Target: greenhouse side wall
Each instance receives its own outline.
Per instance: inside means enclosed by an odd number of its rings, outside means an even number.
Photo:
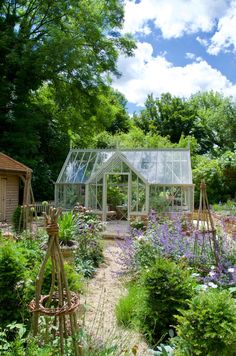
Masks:
[[[149,211],[154,210],[159,213],[170,212],[192,212],[194,208],[194,197],[193,199],[194,191],[194,185],[150,185],[149,204]]]
[[[85,184],[70,184],[66,183],[66,184],[59,183],[55,184],[55,204],[57,207],[61,207],[64,209],[72,209],[76,203],[80,203],[81,205],[85,205]]]

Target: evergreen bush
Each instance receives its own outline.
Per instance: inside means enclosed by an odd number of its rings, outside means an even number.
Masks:
[[[231,356],[236,355],[236,308],[235,301],[227,290],[219,291],[216,289],[211,289],[206,292],[203,292],[193,298],[189,304],[189,309],[181,311],[181,315],[176,316],[178,321],[177,332],[178,337],[177,338],[175,356],[181,356],[186,355],[215,356],[219,355],[226,356]]]
[[[164,339],[169,334],[169,330],[173,328],[176,323],[175,316],[180,308],[186,308],[188,304],[188,301],[192,296],[194,292],[195,282],[190,276],[188,271],[181,268],[175,263],[166,259],[158,258],[153,266],[143,271],[140,278],[140,286],[145,289],[142,300],[138,302],[136,313],[138,328],[144,333],[151,344],[156,344],[160,340]]]
[[[23,296],[24,285],[26,280],[25,275],[25,265],[26,261],[20,249],[17,249],[17,245],[9,242],[1,245],[0,252],[0,319],[0,324],[2,328],[13,321],[22,321],[22,314],[24,313]]]

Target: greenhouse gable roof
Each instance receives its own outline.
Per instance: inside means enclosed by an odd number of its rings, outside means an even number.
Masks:
[[[109,173],[110,163],[114,161],[114,165],[117,159],[121,160],[129,166],[141,179],[150,184],[192,184],[192,179],[190,155],[189,149],[147,149],[119,150],[71,149],[64,164],[57,180],[57,183],[66,183],[71,184],[88,183],[102,173]]]
[[[95,171],[93,175],[91,175],[90,180],[89,178],[88,183],[92,182],[95,179],[99,180],[98,179],[102,178],[104,173],[109,172],[113,172],[113,168],[117,165],[122,162],[128,166],[138,177],[146,183],[148,183],[144,177],[133,167],[127,159],[121,152],[117,151],[103,164],[99,170],[100,171]]]

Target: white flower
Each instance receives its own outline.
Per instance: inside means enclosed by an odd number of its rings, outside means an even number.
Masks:
[[[233,267],[229,268],[228,267],[228,272],[233,273],[235,272],[235,268],[231,268]]]
[[[211,270],[214,270],[215,268],[215,266],[211,266]]]
[[[138,235],[140,236],[136,236],[135,238],[138,242],[139,241],[145,240],[145,239],[144,235]]]
[[[198,288],[198,290],[206,291],[208,288],[208,286],[204,284],[203,285],[199,285]]]
[[[214,271],[210,271],[209,274],[210,278],[211,277],[215,276],[216,273]]]
[[[215,283],[211,282],[210,283],[209,281],[208,286],[212,288],[217,288],[218,287]]]
[[[199,277],[201,275],[198,273],[192,273],[192,275],[190,276],[195,277]]]

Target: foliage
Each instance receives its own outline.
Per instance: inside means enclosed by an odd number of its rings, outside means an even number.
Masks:
[[[85,278],[89,278],[93,277],[96,271],[96,268],[94,264],[93,260],[89,260],[85,259],[79,255],[77,254],[75,254],[75,268],[77,273],[82,274]]]
[[[142,129],[145,134],[151,133],[156,133],[164,137],[168,137],[172,143],[179,143],[181,136],[193,136],[198,144],[197,152],[201,154],[211,153],[214,156],[219,156],[221,152],[228,150],[232,151],[234,147],[236,128],[235,120],[236,106],[235,101],[230,97],[225,97],[220,93],[210,91],[208,92],[200,92],[194,95],[189,99],[172,96],[170,93],[164,93],[158,98],[154,98],[152,94],[148,96],[145,103],[145,108],[140,113],[134,116],[134,121],[137,126]],[[222,130],[222,126],[227,129]]]
[[[145,228],[145,223],[141,220],[136,219],[136,220],[131,221],[130,223],[130,227],[133,229],[140,230],[144,230]]]
[[[13,213],[12,220],[13,227],[14,231],[18,233],[22,232],[23,228],[23,218],[22,220],[21,217],[21,206],[17,206],[14,211]],[[21,223],[20,224],[20,219],[21,219]]]
[[[208,92],[200,92],[192,96],[189,100],[197,114],[197,119],[196,123],[199,134],[196,137],[201,147],[201,153],[205,153],[208,152],[215,156],[218,156],[227,150],[233,150],[236,130],[235,118],[236,108],[235,102],[232,97],[224,97],[222,93],[210,91]]]
[[[135,45],[130,36],[121,33],[124,15],[122,2],[118,0],[96,2],[83,0],[78,2],[73,0],[44,3],[39,0],[30,0],[14,2],[3,0],[0,4],[0,25],[1,33],[0,50],[1,54],[0,67],[0,76],[1,130],[0,149],[15,158],[30,166],[34,171],[33,183],[37,199],[48,199],[53,197],[52,184],[58,173],[69,147],[69,140],[81,132],[85,133],[90,126],[94,134],[100,123],[103,129],[107,127],[115,132],[120,124],[122,130],[126,130],[127,116],[122,107],[122,100],[109,89],[110,80],[108,73],[118,75],[116,64],[119,52],[130,56]],[[108,115],[114,111],[111,122],[106,118],[101,121],[101,116],[105,117],[106,109]],[[89,135],[85,135],[86,140],[81,139],[81,144],[85,145],[91,139],[91,130]],[[38,182],[44,188],[40,191],[38,187]],[[109,98],[105,106],[106,98],[109,92]],[[100,111],[96,110],[99,105]],[[67,134],[72,133],[71,137]]]
[[[168,195],[164,192],[159,192],[161,193],[152,194],[150,198],[150,205],[152,208],[153,209],[159,213],[162,213],[168,211],[168,206],[169,208],[170,203],[168,200]]]
[[[227,291],[220,291],[212,289],[206,292],[203,292],[193,298],[189,304],[189,309],[185,310],[182,310],[181,315],[176,316],[178,322],[177,331],[178,337],[176,341],[177,348],[175,352],[176,355],[235,355],[236,351],[236,309],[235,302]]]
[[[224,186],[223,181],[223,173],[217,159],[213,160],[204,156],[198,156],[195,167],[192,172],[193,176],[193,180],[196,186],[195,193],[195,205],[197,205],[199,201],[200,189],[200,183],[204,178],[206,185],[207,189],[208,201],[212,204],[221,200],[225,200],[227,196],[228,189]]]
[[[119,184],[122,182],[122,176],[121,176],[114,174],[115,175],[110,175],[108,176],[107,187],[107,203],[111,205],[113,210],[114,209],[115,209],[117,205],[122,205],[128,199],[127,194],[125,194],[122,190],[122,186],[121,188]]]
[[[201,180],[204,179],[207,185],[207,190],[208,196],[210,203],[217,203],[220,201],[224,202],[231,198],[235,198],[235,191],[236,187],[235,183],[236,171],[236,156],[235,151],[227,151],[219,157],[214,159],[204,156],[199,156],[195,157],[195,165],[193,171],[193,179],[196,185],[195,195],[195,201],[198,202],[199,198],[199,188]]]
[[[26,262],[21,250],[17,248],[16,243],[9,242],[1,244],[0,255],[0,291],[1,289],[0,298],[0,323],[2,327],[14,321],[21,321],[24,313],[24,306],[22,300],[24,288],[24,284],[26,280],[25,273],[25,264]]]
[[[63,213],[58,220],[59,230],[59,239],[61,240],[62,244],[68,245],[71,241],[72,240],[75,226],[75,219],[73,213],[74,212],[65,212],[67,213]]]
[[[161,343],[160,346],[157,347],[157,350],[153,351],[155,350],[150,350],[151,355],[156,356],[173,356],[174,354],[174,347],[170,345],[166,345]]]
[[[128,293],[127,295],[120,298],[115,310],[118,323],[126,327],[135,327],[136,309],[137,311],[138,304],[143,302],[144,295],[145,291],[145,289],[140,287],[137,283],[133,282],[128,287]]]
[[[122,252],[122,256],[120,262],[126,272],[139,273],[144,269],[150,268],[155,260],[160,257],[164,257],[172,260],[184,267],[188,267],[197,278],[200,283],[205,284],[205,287],[215,285],[213,286],[231,287],[236,283],[236,260],[235,256],[236,250],[236,242],[229,234],[221,230],[217,231],[215,246],[216,247],[212,248],[212,238],[211,234],[202,233],[198,231],[192,231],[192,226],[188,222],[181,219],[176,219],[172,221],[165,220],[161,222],[153,219],[145,232],[132,230],[133,238],[126,239],[121,246]],[[218,264],[216,264],[215,253],[215,248],[219,259]]]
[[[122,297],[116,307],[116,314],[119,323],[129,327],[134,327],[140,330],[145,335],[147,339],[152,345],[156,345],[161,340],[168,337],[170,331],[176,323],[174,315],[178,313],[179,308],[183,308],[187,307],[187,302],[193,294],[196,283],[194,279],[190,277],[189,271],[183,269],[173,262],[163,258],[157,258],[154,262],[149,264],[148,268],[144,268],[140,271],[140,275],[129,285],[127,296]]]
[[[235,216],[236,214],[236,202],[231,200],[227,200],[225,203],[219,202],[218,204],[216,203],[212,205],[212,210],[215,212],[222,214],[222,218],[224,216]]]
[[[149,131],[157,133],[164,137],[168,137],[172,143],[178,143],[182,135],[186,136],[191,134],[194,130],[194,126],[196,119],[196,113],[192,107],[187,100],[178,97],[174,97],[169,93],[163,93],[160,98],[154,99],[152,95],[149,95],[145,103],[145,109],[141,111],[140,115],[135,118],[136,124],[146,133],[150,132]]]
[[[74,237],[77,242],[78,246],[75,255],[75,267],[78,272],[82,272],[87,277],[92,276],[96,269],[104,259],[103,252],[101,233],[103,226],[102,224],[95,215],[87,215],[82,213],[76,214],[76,224],[74,230]]]
[[[173,262],[161,258],[156,260],[155,264],[141,273],[140,282],[141,287],[146,289],[143,300],[139,304],[137,311],[138,324],[140,329],[151,343],[155,344],[167,335],[169,331],[176,323],[174,315],[177,314],[179,309],[187,307],[187,300],[190,299],[193,294],[195,283],[188,271],[181,268]]]
[[[110,139],[110,146],[112,147],[127,148],[139,148],[141,147],[146,148],[169,147],[174,147],[174,146],[170,141],[168,137],[164,137],[158,134],[149,133],[145,134],[140,128],[135,126],[136,125],[131,125],[129,132],[125,133],[118,133],[112,137]]]
[[[32,337],[31,333],[26,334],[26,328],[24,324],[16,323],[14,322],[6,326],[4,329],[0,329],[0,352],[2,356],[21,356],[25,355],[30,356],[51,356],[56,355],[60,353],[59,348],[59,343],[60,341],[58,336],[53,335],[53,342],[49,345],[45,344],[45,340],[40,340],[40,337]],[[82,327],[77,337],[80,343],[83,344],[83,356],[104,356],[113,355],[117,348],[117,346],[115,345],[104,344],[100,342],[94,342],[85,332]],[[66,343],[65,348],[65,354],[68,356],[74,356],[74,351],[72,338],[69,336]],[[44,332],[46,332],[46,326],[40,323],[41,330],[45,328]],[[12,337],[9,341],[9,334],[13,334],[14,338]]]

